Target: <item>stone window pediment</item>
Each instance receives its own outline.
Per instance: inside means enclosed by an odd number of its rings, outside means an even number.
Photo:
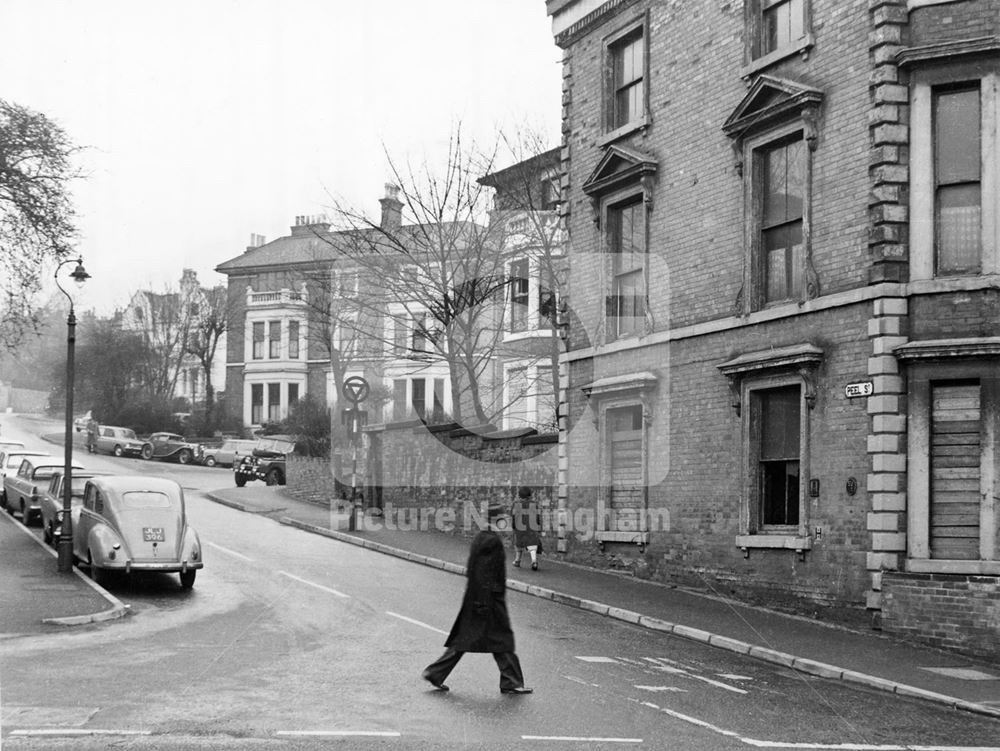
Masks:
[[[824,354],[822,349],[809,343],[742,354],[717,366],[720,371],[729,381],[732,398],[732,407],[741,415],[741,385],[744,378],[783,372],[796,372],[801,376],[805,390],[805,399],[810,408],[815,404],[816,393],[815,372],[823,360]]]
[[[742,153],[744,140],[748,137],[782,124],[801,119],[805,138],[811,149],[816,148],[818,111],[825,97],[821,90],[787,79],[782,79],[766,75],[757,77],[746,94],[723,125],[723,132],[734,140],[733,149],[738,154],[737,169],[742,173]]]
[[[895,348],[894,353],[901,362],[933,361],[944,361],[959,358],[1000,358],[1000,337],[970,337],[963,338],[932,340],[919,340],[906,343]]]
[[[605,153],[582,187],[583,192],[588,195],[595,206],[599,206],[601,198],[613,192],[638,184],[642,186],[644,200],[648,206],[652,200],[652,183],[658,170],[658,162],[653,156],[625,146],[610,145]],[[595,217],[600,213],[595,208]]]

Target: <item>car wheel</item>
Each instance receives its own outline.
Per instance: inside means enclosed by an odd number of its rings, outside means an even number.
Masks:
[[[195,582],[197,571],[196,569],[191,569],[179,573],[181,587],[185,589],[191,589]]]
[[[241,475],[235,475],[235,482],[236,486],[241,488],[245,486],[247,481],[245,477]]]
[[[104,569],[95,565],[93,562],[92,554],[88,550],[88,556],[89,572],[93,581],[100,586],[102,586],[107,583],[108,577],[108,572]]]
[[[124,453],[121,446],[117,444],[114,448],[113,453],[115,457],[121,457]]]
[[[273,486],[282,484],[282,476],[280,471],[276,469],[272,469],[265,475],[265,481],[268,486]]]
[[[183,465],[189,464],[192,459],[192,453],[188,450],[182,450],[178,455],[178,462]]]
[[[144,444],[141,450],[140,455],[142,459],[147,460],[151,459],[153,454],[153,450],[152,446],[148,444]]]
[[[205,461],[205,465],[209,467],[213,467],[216,466],[216,461],[214,457],[214,456],[209,455],[211,456],[206,457]]]

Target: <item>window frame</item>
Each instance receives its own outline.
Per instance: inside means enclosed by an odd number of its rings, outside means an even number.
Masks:
[[[947,64],[915,66],[910,77],[910,201],[909,224],[911,281],[965,278],[1000,273],[1000,221],[997,217],[1000,200],[1000,60],[981,60],[977,62],[958,62]],[[935,93],[978,83],[980,93],[980,259],[978,271],[938,273],[936,198],[934,111]]]
[[[267,323],[267,352],[269,360],[280,359],[281,355],[282,323],[280,320],[269,320]],[[276,331],[277,337],[274,336]]]
[[[299,320],[288,320],[288,359],[300,359],[301,326]]]
[[[599,140],[599,145],[604,145],[635,131],[649,126],[651,122],[649,103],[650,44],[648,14],[633,19],[604,38],[602,44],[602,61],[604,82],[602,97],[603,138]],[[621,124],[616,124],[617,93],[618,89],[615,79],[617,52],[630,42],[637,36],[642,40],[642,75],[640,80],[643,90],[641,96],[641,116]]]
[[[812,149],[804,123],[798,119],[747,139],[743,144],[745,162],[750,165],[749,175],[745,177],[746,242],[749,254],[743,288],[749,291],[748,300],[751,312],[804,301],[810,294],[812,179]],[[784,144],[798,140],[802,141],[804,165],[801,223],[801,244],[799,276],[802,288],[793,296],[769,301],[767,297],[767,256],[764,245],[764,178],[763,173],[764,155]]]
[[[746,78],[795,54],[801,54],[803,59],[807,58],[809,51],[816,41],[812,31],[812,15],[811,0],[802,0],[802,36],[796,39],[791,39],[784,45],[764,52],[765,16],[770,9],[794,0],[749,0],[745,4],[746,46],[746,63],[740,74]]]
[[[1000,492],[1000,415],[997,408],[1000,403],[1000,375],[995,358],[964,358],[946,362],[912,362],[907,367],[907,416],[908,430],[907,453],[907,534],[906,571],[920,573],[945,573],[975,575],[1000,575],[1000,504],[996,499]],[[931,558],[930,541],[930,467],[932,388],[934,383],[978,379],[980,386],[981,413],[980,496],[980,533],[979,560]]]
[[[640,185],[632,189],[609,195],[602,203],[602,243],[606,276],[603,317],[606,341],[616,341],[632,337],[640,337],[648,333],[649,293],[649,214],[645,194]],[[621,216],[621,210],[634,208],[639,212],[642,220],[642,238],[641,265],[621,273],[616,268],[621,255],[620,242],[613,241],[613,235],[619,222],[614,221],[614,216]],[[633,329],[623,331],[618,322],[624,317],[619,315],[620,309],[619,278],[637,273],[640,279],[639,291],[642,307],[641,316],[629,316],[640,320]],[[615,309],[613,316],[611,309],[613,305]]]
[[[266,333],[265,321],[251,321],[251,360],[264,360],[264,343],[266,340]],[[257,336],[259,331],[260,337]]]
[[[772,374],[747,377],[742,382],[742,403],[750,407],[742,415],[743,477],[743,489],[740,516],[740,533],[736,544],[743,547],[793,547],[803,549],[810,547],[808,490],[810,475],[810,453],[811,409],[807,398],[809,387],[800,373],[781,372]],[[793,386],[799,388],[799,460],[798,523],[794,525],[771,525],[763,523],[760,492],[760,443],[759,426],[754,424],[754,413],[759,403],[759,394]]]

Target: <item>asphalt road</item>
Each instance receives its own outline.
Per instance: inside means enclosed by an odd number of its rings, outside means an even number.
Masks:
[[[449,679],[450,693],[433,692],[419,677],[421,669],[438,655],[463,593],[463,578],[321,537],[213,503],[201,493],[231,483],[229,471],[83,455],[88,468],[166,473],[187,488],[189,515],[206,549],[206,565],[192,591],[182,591],[174,575],[114,581],[110,591],[133,607],[134,615],[124,620],[38,638],[10,639],[0,645],[0,740],[4,749],[253,749],[258,748],[555,749],[636,747],[705,750],[741,748],[948,748],[1000,746],[1000,722],[801,674],[514,592],[507,594],[520,656],[533,696],[501,696],[497,671],[489,655],[467,655]]]

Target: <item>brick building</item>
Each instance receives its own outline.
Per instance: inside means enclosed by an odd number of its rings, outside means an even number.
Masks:
[[[999,352],[998,98],[1000,0],[746,0],[742,3],[629,0],[546,0],[556,42],[564,50],[562,212],[569,235],[571,324],[563,371],[568,418],[562,427],[563,483],[559,490],[559,544],[577,559],[612,559],[665,580],[694,583],[770,604],[828,606],[944,646],[995,655],[1000,638],[1000,440]],[[596,545],[574,528],[583,511],[597,512]]]

